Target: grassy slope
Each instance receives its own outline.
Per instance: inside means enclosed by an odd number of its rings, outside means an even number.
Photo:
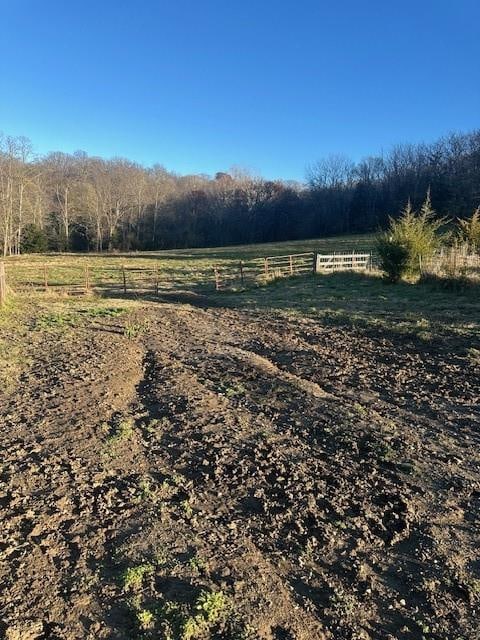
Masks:
[[[118,286],[122,279],[120,269],[123,265],[129,269],[145,269],[151,271],[141,273],[132,271],[126,275],[131,284],[136,283],[142,288],[152,288],[154,279],[153,270],[157,268],[161,289],[188,289],[202,287],[208,290],[213,286],[213,266],[236,268],[240,259],[246,262],[272,255],[282,255],[288,253],[300,253],[314,250],[325,253],[336,251],[367,250],[373,245],[373,235],[358,235],[323,239],[215,248],[105,254],[32,254],[6,258],[7,277],[12,287],[30,285],[42,288],[44,281],[44,265],[47,266],[48,286],[75,285],[81,289],[85,277],[84,269],[87,264],[91,269],[90,278],[92,283],[98,286],[111,282]]]
[[[379,277],[344,273],[337,274],[287,279],[242,292],[213,294],[217,303],[235,307],[256,308],[269,308],[276,313],[300,313],[316,317],[323,322],[353,324],[388,328],[402,332],[414,332],[426,338],[446,331],[478,337],[480,326],[480,297],[475,289],[459,294],[425,285],[413,285],[405,283],[393,286],[384,284]],[[174,288],[194,289],[207,281],[209,286],[202,288],[206,294],[212,294],[211,264],[228,264],[257,257],[315,250],[325,252],[371,249],[373,242],[372,234],[311,240],[230,247],[121,254],[61,254],[20,256],[8,259],[7,264],[12,274],[19,269],[18,263],[31,265],[37,281],[42,282],[42,263],[48,264],[49,280],[81,282],[83,265],[87,263],[95,268],[114,269],[112,279],[119,279],[118,267],[124,264],[130,267],[158,267],[162,276],[175,282]],[[71,308],[86,303],[70,300],[60,303]],[[61,268],[65,264],[78,266],[79,270]],[[53,304],[53,295],[48,304]]]
[[[317,318],[324,324],[358,325],[368,328],[382,328],[399,333],[414,333],[425,339],[448,333],[467,336],[478,342],[480,337],[480,297],[477,290],[473,289],[458,293],[424,284],[403,283],[392,285],[385,283],[379,275],[345,273],[287,279],[236,294],[221,294],[227,304],[245,308],[271,309],[273,313],[293,313]]]
[[[159,262],[167,264],[173,262],[180,267],[193,261],[200,265],[204,263],[236,261],[243,259],[262,258],[266,256],[270,256],[311,251],[317,251],[325,253],[355,250],[370,250],[373,244],[374,235],[370,234],[362,234],[327,238],[222,247],[189,249],[181,249],[161,251],[102,254],[91,253],[85,254],[78,253],[56,254],[31,254],[6,258],[7,265],[20,262],[57,264],[61,263],[76,264],[81,264],[87,261],[91,264],[118,266],[119,261],[127,265],[140,262],[145,267]]]

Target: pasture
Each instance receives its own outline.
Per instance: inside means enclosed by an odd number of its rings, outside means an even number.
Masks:
[[[7,273],[24,265],[38,266],[39,291],[27,288],[10,297],[0,316],[0,423],[4,453],[0,489],[4,513],[0,573],[4,613],[0,628],[7,640],[51,638],[307,640],[328,639],[475,639],[480,595],[478,552],[479,496],[480,298],[476,289],[454,293],[429,284],[386,285],[376,273],[331,273],[279,279],[251,288],[215,292],[211,265],[227,266],[262,256],[307,251],[370,250],[369,235],[338,239],[214,249],[99,256],[93,255],[27,256],[7,260]],[[42,292],[43,264],[54,284],[64,282],[67,262],[82,273],[86,262],[94,269],[145,266],[174,283],[157,292],[100,295],[79,290],[69,293],[52,285]]]

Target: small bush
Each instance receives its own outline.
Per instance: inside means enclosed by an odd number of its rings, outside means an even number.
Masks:
[[[459,233],[461,240],[477,247],[480,247],[480,207],[478,207],[469,219],[458,219]]]
[[[376,241],[376,249],[380,259],[380,267],[384,272],[387,280],[391,282],[397,282],[405,276],[414,276],[419,274],[422,260],[430,258],[440,246],[442,241],[439,230],[446,222],[445,218],[437,219],[431,203],[429,191],[419,213],[413,210],[409,201],[398,219],[390,218],[389,230],[379,235]]]
[[[378,237],[376,243],[376,250],[379,256],[381,269],[383,270],[388,281],[394,283],[398,282],[406,273],[408,268],[410,253],[408,246],[401,244],[398,240],[386,233]]]

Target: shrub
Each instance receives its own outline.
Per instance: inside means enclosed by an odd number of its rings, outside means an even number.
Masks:
[[[410,253],[408,247],[402,244],[388,233],[384,233],[376,239],[376,250],[379,256],[381,269],[384,271],[386,278],[389,282],[395,283],[399,281],[407,271],[408,267]]]
[[[437,219],[431,204],[429,191],[419,213],[414,211],[409,201],[398,219],[391,218],[388,230],[377,237],[376,247],[380,260],[380,266],[389,282],[397,282],[403,277],[417,275],[420,271],[421,261],[432,256],[441,244],[442,240],[438,230],[447,222],[444,218]]]
[[[459,228],[459,234],[462,240],[477,247],[480,247],[480,206],[474,212],[470,218],[458,220]]]

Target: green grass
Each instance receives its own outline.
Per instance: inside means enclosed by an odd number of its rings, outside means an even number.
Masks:
[[[126,267],[126,283],[127,293],[138,291],[153,293],[158,285],[161,291],[172,290],[212,289],[214,285],[213,266],[225,269],[232,266],[236,271],[240,260],[244,261],[246,270],[257,261],[256,268],[261,268],[263,257],[311,251],[324,252],[358,250],[370,250],[373,243],[373,235],[360,235],[299,241],[202,249],[176,250],[119,254],[34,254],[6,258],[7,280],[14,289],[37,291],[50,295],[62,293],[73,295],[86,295],[85,268],[88,264],[90,285],[95,291],[107,294],[113,289],[121,292],[123,288],[123,277],[122,266]],[[49,289],[45,290],[45,273]]]
[[[91,282],[103,282],[107,289],[98,288],[102,296],[59,296],[52,289],[35,297],[45,310],[44,328],[74,325],[77,320],[69,318],[69,311],[91,321],[124,315],[132,307],[153,299],[155,268],[159,275],[160,292],[171,290],[197,291],[208,295],[215,305],[246,309],[269,310],[276,314],[294,314],[312,317],[323,323],[392,330],[401,333],[413,333],[426,340],[449,331],[474,338],[478,335],[480,310],[478,287],[456,292],[437,287],[429,283],[387,285],[376,275],[340,273],[279,279],[262,286],[250,287],[245,290],[215,292],[212,265],[237,266],[240,259],[247,261],[258,257],[316,250],[324,252],[372,249],[373,235],[361,235],[301,241],[206,249],[179,250],[122,254],[77,254],[20,256],[7,259],[7,273],[21,280],[27,269],[41,282],[43,275],[43,264],[47,262],[52,281],[70,283],[83,276],[85,263],[91,265]],[[127,298],[117,291],[123,263],[129,268]],[[123,325],[125,336],[134,338],[144,330],[128,317]],[[118,286],[114,297],[108,292],[108,278]]]
[[[413,284],[404,282],[394,285],[385,283],[380,276],[346,272],[302,277],[280,280],[265,286],[234,294],[228,293],[219,294],[224,304],[244,309],[269,310],[276,312],[310,317],[329,325],[335,324],[375,329],[385,329],[401,333],[412,333],[426,340],[446,332],[478,339],[480,327],[480,297],[476,291],[457,293],[443,290],[424,284]]]
[[[220,247],[119,253],[94,253],[32,254],[8,257],[4,260],[9,265],[23,262],[34,265],[43,279],[43,264],[47,265],[49,275],[51,267],[53,275],[55,266],[67,262],[74,263],[83,276],[85,265],[112,267],[117,268],[123,264],[128,265],[134,260],[137,264],[140,259],[147,266],[153,267],[160,261],[184,264],[189,261],[193,261],[197,263],[204,261],[221,260],[226,261],[298,253],[310,251],[317,251],[327,253],[335,251],[366,250],[371,250],[374,243],[374,234],[357,234],[313,239]]]
[[[0,389],[6,393],[10,393],[17,383],[22,372],[29,365],[30,359],[26,349],[27,341],[25,335],[32,310],[25,300],[21,300],[17,297],[10,297],[0,311]]]

